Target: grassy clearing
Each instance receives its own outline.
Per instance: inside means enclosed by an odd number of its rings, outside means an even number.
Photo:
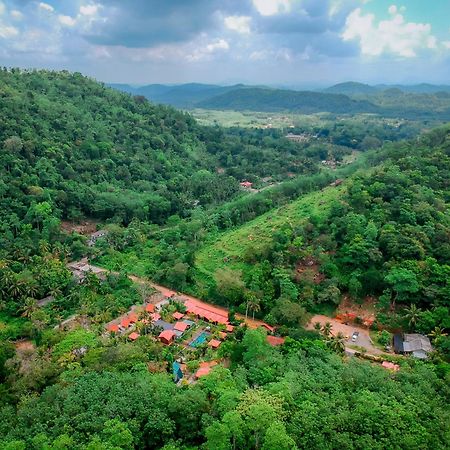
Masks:
[[[195,263],[198,281],[210,279],[217,269],[227,267],[237,270],[244,270],[248,265],[243,258],[248,248],[261,249],[271,242],[273,234],[280,228],[287,224],[294,226],[298,225],[311,216],[320,216],[329,209],[331,202],[339,197],[344,188],[328,187],[320,191],[308,194],[286,205],[268,212],[234,230],[227,231],[220,235],[217,240],[199,250],[196,255]]]
[[[327,117],[327,113],[321,113],[306,115],[289,113],[261,112],[250,111],[214,110],[195,109],[189,112],[203,125],[212,126],[218,124],[225,127],[263,128],[286,128],[290,126],[301,126],[312,127],[317,126],[322,123],[323,118]]]

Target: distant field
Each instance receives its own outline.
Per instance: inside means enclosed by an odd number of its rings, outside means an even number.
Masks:
[[[220,125],[226,127],[232,127],[236,126],[250,128],[287,128],[290,126],[295,126],[312,127],[318,125],[328,114],[324,113],[308,115],[295,114],[289,113],[272,113],[248,111],[250,112],[226,110],[227,111],[215,110],[195,109],[189,112],[203,125]]]
[[[196,253],[195,266],[197,270],[197,278],[200,283],[209,281],[217,269],[227,267],[233,269],[244,269],[248,264],[243,261],[246,250],[251,246],[255,249],[261,249],[270,242],[275,231],[286,224],[298,225],[312,215],[320,215],[327,211],[332,201],[338,198],[344,188],[328,187],[320,191],[305,195],[289,204],[268,212],[234,230],[227,231],[220,235],[216,241],[204,247]]]

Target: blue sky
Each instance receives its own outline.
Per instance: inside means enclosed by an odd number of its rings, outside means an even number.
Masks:
[[[372,83],[415,83],[419,82],[450,83],[450,0],[405,0],[401,2],[390,0],[61,0],[0,0],[0,65],[5,66],[35,67],[78,71],[107,82],[152,83],[176,83],[193,81],[219,83],[241,82],[299,86],[316,86],[351,80]]]

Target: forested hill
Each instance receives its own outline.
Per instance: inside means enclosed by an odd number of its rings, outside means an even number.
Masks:
[[[277,89],[259,88],[253,88],[233,90],[197,103],[198,107],[208,109],[222,109],[276,112],[282,111],[309,114],[320,112],[327,112],[339,114],[374,113],[381,116],[417,120],[433,120],[446,121],[450,120],[450,96],[446,92],[431,94],[419,94],[405,93],[396,89],[392,89],[373,94],[348,96],[343,93],[338,93],[303,91],[294,91]]]
[[[86,215],[104,220],[110,218],[126,223],[134,217],[159,223],[172,214],[182,214],[191,209],[195,201],[205,204],[214,204],[233,196],[239,187],[236,179],[216,173],[217,157],[207,151],[205,141],[214,146],[214,137],[223,138],[218,134],[204,138],[205,131],[188,115],[165,106],[155,106],[142,97],[134,97],[106,87],[77,73],[40,71],[24,72],[13,70],[0,72],[0,113],[1,117],[0,138],[1,145],[0,156],[0,221],[11,220],[11,212],[22,219],[32,204],[48,201],[59,210],[59,216],[75,219]]]
[[[333,94],[305,91],[296,91],[262,88],[249,88],[244,90],[240,89],[231,91],[198,103],[199,107],[214,109],[250,110],[261,111],[281,111],[288,110],[307,114],[326,111],[334,113],[351,113],[370,112],[374,113],[378,112],[378,108],[374,105],[367,101],[353,100],[344,95],[338,94]]]

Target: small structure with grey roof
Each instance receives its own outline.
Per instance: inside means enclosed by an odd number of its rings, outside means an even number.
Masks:
[[[426,359],[428,355],[433,349],[430,341],[428,337],[420,334],[406,334],[402,336],[400,335],[394,335],[394,348],[397,353],[411,354],[414,357],[420,359]]]

